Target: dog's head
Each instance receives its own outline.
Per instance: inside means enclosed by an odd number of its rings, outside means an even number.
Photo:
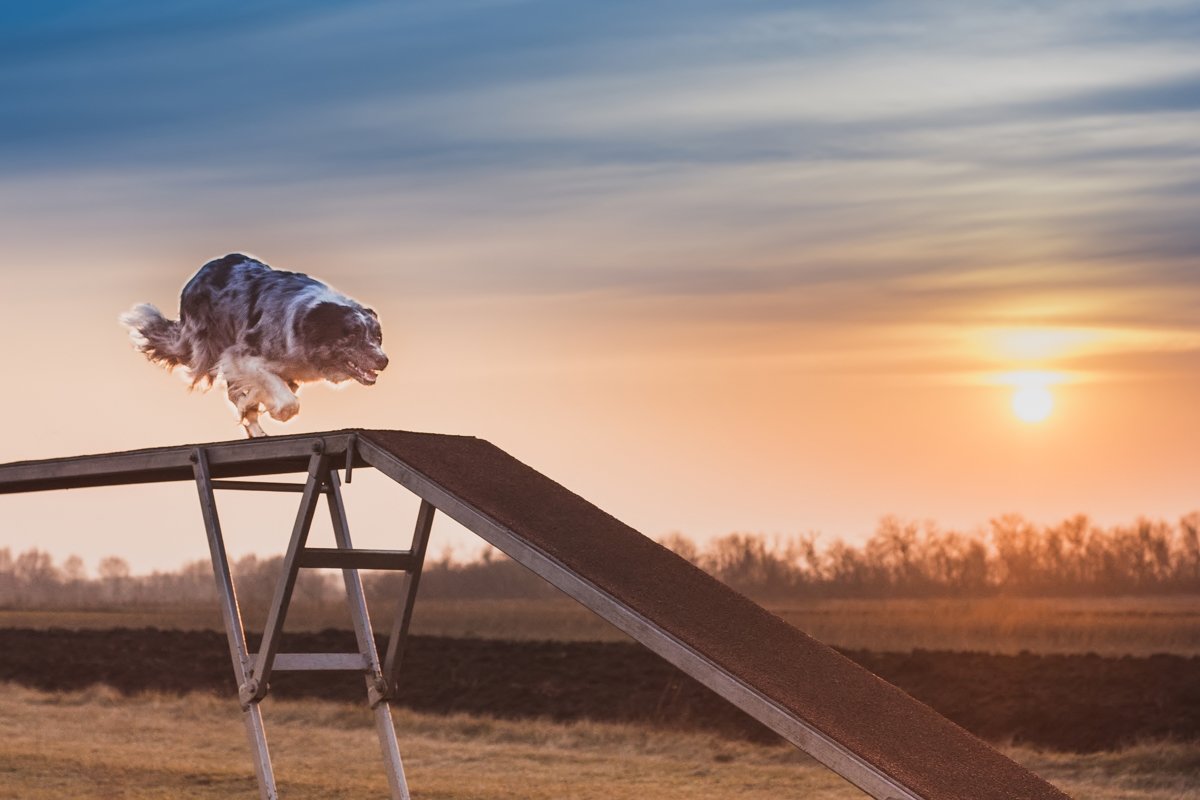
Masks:
[[[300,320],[298,327],[307,359],[312,365],[320,369],[326,379],[336,383],[352,378],[365,385],[373,385],[377,379],[377,373],[387,367],[388,359],[381,347],[382,341],[381,328],[375,311],[355,304],[349,305],[322,301],[306,311]]]

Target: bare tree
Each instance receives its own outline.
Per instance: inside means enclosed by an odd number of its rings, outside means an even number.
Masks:
[[[98,567],[98,573],[107,598],[111,602],[120,602],[125,598],[126,588],[131,572],[129,565],[124,559],[114,556],[109,556],[100,560]]]

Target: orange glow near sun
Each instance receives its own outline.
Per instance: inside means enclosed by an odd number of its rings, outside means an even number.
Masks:
[[[982,338],[987,350],[1004,360],[1026,362],[1043,361],[1086,352],[1103,339],[1102,333],[1094,330],[1066,328],[1032,328],[1011,328],[989,329],[982,332]]]

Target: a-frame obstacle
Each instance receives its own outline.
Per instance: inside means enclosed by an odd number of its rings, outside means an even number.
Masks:
[[[1062,800],[1066,795],[910,696],[786,623],[666,549],[487,442],[468,437],[369,430],[344,431],[164,448],[0,465],[0,493],[179,480],[196,481],[262,797],[277,796],[258,705],[273,669],[353,669],[365,673],[395,799],[409,796],[388,707],[399,663],[434,509],[449,516],[873,796],[885,800]],[[226,561],[213,492],[224,488],[299,492],[301,503],[259,652],[248,654]],[[276,652],[297,569],[304,567],[342,568],[359,645],[353,654],[289,654]],[[350,543],[336,469],[372,466],[421,498],[413,545],[402,551],[353,550]],[[410,575],[384,659],[375,652],[357,569],[402,569]],[[308,528],[322,494],[330,507],[337,548],[307,548]],[[264,483],[233,478],[305,472],[305,484]]]

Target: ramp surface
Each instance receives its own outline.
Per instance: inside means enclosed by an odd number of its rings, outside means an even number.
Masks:
[[[305,450],[319,439],[327,451],[379,469],[719,693],[874,796],[936,800],[1062,800],[1066,795],[921,703],[778,618],[663,547],[482,439],[370,429],[203,445],[213,459],[214,473],[241,475],[295,471]],[[0,492],[191,478],[186,468],[191,446],[0,466]]]

